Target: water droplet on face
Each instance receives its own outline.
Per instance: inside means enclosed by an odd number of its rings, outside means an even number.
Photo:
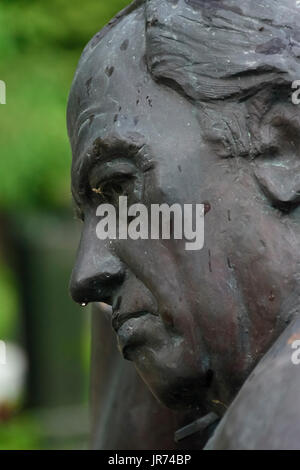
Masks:
[[[82,307],[85,307],[89,304],[87,302],[83,302],[79,305]]]

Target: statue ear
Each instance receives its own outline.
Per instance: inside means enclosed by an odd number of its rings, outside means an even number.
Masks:
[[[255,172],[256,177],[260,186],[273,203],[273,205],[283,210],[286,209],[288,211],[300,202],[300,162],[287,157],[285,158],[278,158],[257,162]]]
[[[255,167],[255,175],[261,188],[271,201],[274,206],[285,212],[289,212],[299,204],[300,200],[300,126],[297,119],[287,119],[282,117],[273,119],[267,126],[263,126],[261,130],[265,149],[262,155],[257,158],[254,163]]]

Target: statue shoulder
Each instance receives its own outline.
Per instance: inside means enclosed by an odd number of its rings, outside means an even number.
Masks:
[[[221,421],[205,448],[206,450],[235,449],[300,449],[300,402],[299,398],[300,382],[300,318],[296,318],[285,330],[258,364],[248,378]]]

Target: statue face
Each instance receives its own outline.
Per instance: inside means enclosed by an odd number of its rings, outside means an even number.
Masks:
[[[272,207],[259,187],[255,173],[258,163],[243,158],[221,159],[201,136],[201,126],[194,106],[169,87],[155,83],[147,71],[144,61],[143,19],[138,11],[126,17],[107,34],[80,66],[70,97],[69,121],[73,151],[72,183],[74,198],[84,215],[82,237],[71,281],[71,293],[76,302],[106,302],[113,306],[112,320],[121,353],[135,364],[138,371],[155,395],[169,407],[199,406],[205,410],[218,409],[221,413],[230,401],[253,367],[283,329],[297,305],[297,270],[299,266],[299,226],[295,223],[296,215],[284,215]],[[92,189],[102,185],[113,187],[116,195],[126,187],[129,202],[141,202],[148,207],[154,203],[206,203],[204,248],[199,251],[186,251],[184,240],[120,240],[100,241],[96,235],[96,226],[99,221],[95,211],[102,200]]]

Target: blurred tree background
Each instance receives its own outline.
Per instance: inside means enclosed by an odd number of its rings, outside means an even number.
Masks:
[[[72,215],[69,176],[71,158],[66,129],[65,118],[68,93],[81,51],[90,38],[117,12],[131,2],[123,0],[0,0],[0,79],[5,81],[7,89],[6,104],[0,106],[0,172],[1,176],[0,195],[0,340],[9,341],[19,346],[27,357],[28,369],[25,391],[20,391],[20,402],[12,404],[0,395],[0,449],[49,448],[82,447],[88,430],[86,406],[88,399],[89,334],[88,315],[72,304],[67,292],[68,281],[80,230]],[[0,389],[1,385],[1,368],[0,364]]]

